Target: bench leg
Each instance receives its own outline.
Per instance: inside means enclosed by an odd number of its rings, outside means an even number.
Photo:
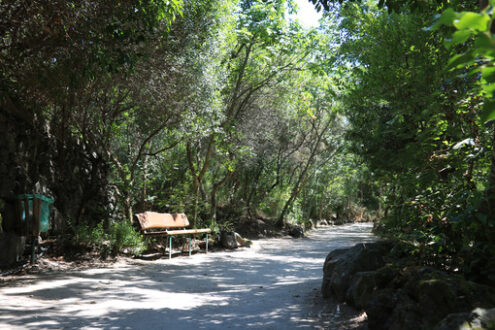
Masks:
[[[172,236],[170,236],[169,239],[169,259],[171,259],[172,249]]]
[[[208,252],[208,233],[206,233],[206,255]]]

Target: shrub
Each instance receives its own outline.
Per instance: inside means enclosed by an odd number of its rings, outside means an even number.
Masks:
[[[110,223],[109,228],[105,230],[103,220],[98,225],[92,228],[86,225],[80,225],[75,228],[75,243],[81,246],[85,246],[100,252],[103,256],[110,252],[115,255],[121,253],[129,253],[133,255],[138,255],[146,249],[146,245],[141,234],[137,232],[129,222],[123,221]]]
[[[115,254],[125,252],[126,249],[128,253],[134,255],[138,255],[146,249],[146,245],[142,235],[134,229],[134,228],[130,223],[126,221],[116,222],[110,225],[110,244],[112,248],[112,252]]]
[[[78,245],[89,247],[98,250],[102,250],[103,247],[108,240],[108,234],[106,234],[103,227],[104,224],[102,220],[98,225],[92,228],[87,225],[78,225],[75,229],[75,233],[74,240],[77,246]]]

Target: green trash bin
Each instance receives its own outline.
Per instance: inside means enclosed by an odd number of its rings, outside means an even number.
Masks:
[[[23,201],[28,200],[28,214],[31,215],[33,214],[33,199],[39,199],[41,203],[40,212],[40,232],[46,232],[49,230],[50,222],[50,212],[49,205],[53,203],[54,199],[43,195],[37,194],[24,194],[16,196],[20,202],[21,212],[21,221],[26,221],[26,215],[25,204]]]

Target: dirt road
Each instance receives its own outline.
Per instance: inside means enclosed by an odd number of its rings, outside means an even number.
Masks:
[[[251,248],[244,248],[231,252],[221,252],[150,261],[125,260],[106,268],[64,272],[58,271],[36,275],[27,275],[0,288],[0,329],[76,328],[135,329],[281,329],[316,328],[345,329],[365,326],[364,316],[346,306],[322,300],[320,293],[323,261],[330,250],[353,245],[360,242],[373,240],[370,224],[354,224],[344,226],[323,228],[313,231],[304,239],[281,238],[255,241]]]

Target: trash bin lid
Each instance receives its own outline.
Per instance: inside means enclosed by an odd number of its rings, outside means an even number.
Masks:
[[[37,198],[47,203],[51,203],[50,204],[54,202],[54,199],[50,197],[39,194],[21,194],[16,197],[19,199],[30,199]]]

